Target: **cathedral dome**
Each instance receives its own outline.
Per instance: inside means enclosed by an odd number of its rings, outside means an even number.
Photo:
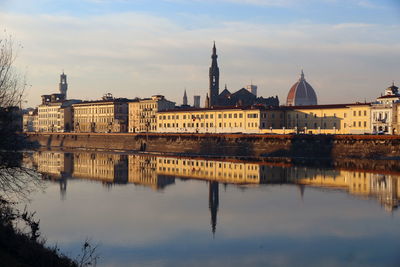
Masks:
[[[292,86],[288,94],[287,99],[287,105],[290,106],[313,105],[317,105],[317,97],[315,92],[311,85],[305,80],[303,71],[302,70],[300,79]]]

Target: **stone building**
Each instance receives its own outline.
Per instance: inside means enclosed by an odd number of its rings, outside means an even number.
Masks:
[[[385,90],[384,95],[377,98],[377,100],[372,106],[372,114],[371,118],[372,130],[373,133],[382,134],[400,134],[398,124],[398,108],[400,101],[400,95],[398,91],[398,87],[393,84]]]
[[[317,97],[315,92],[311,85],[305,80],[303,71],[301,71],[301,75],[299,80],[293,85],[289,91],[287,98],[287,102],[286,105],[289,106],[313,105],[317,105]]]
[[[23,115],[23,131],[26,132],[34,132],[38,131],[38,109],[33,109],[35,110],[31,110],[27,113]]]
[[[104,96],[102,100],[94,101],[87,101],[73,105],[74,128],[75,132],[97,132],[101,133],[122,132],[127,132],[128,118],[128,104],[130,100],[123,98],[113,98],[111,94],[108,94]]]
[[[173,109],[175,108],[175,102],[169,101],[162,95],[155,95],[149,98],[142,99],[135,101],[129,103],[129,132],[157,132],[157,112]]]
[[[265,106],[279,106],[279,101],[278,97],[271,97],[265,98],[261,97],[257,97],[257,86],[253,85],[249,85],[246,90],[246,88],[242,88],[232,94],[225,85],[225,89],[219,94],[219,80],[220,74],[217,59],[218,57],[216,53],[215,41],[214,44],[211,57],[212,59],[211,65],[209,69],[209,92],[206,97],[205,106],[207,108],[217,107],[236,106],[245,106],[257,104],[261,104]]]
[[[81,102],[81,100],[66,100],[62,98],[57,97],[58,93],[50,96],[50,102],[46,96],[48,95],[42,96],[42,104],[38,106],[38,116],[37,131],[44,132],[68,132],[73,130],[73,124],[72,105]]]
[[[262,105],[242,107],[227,107],[196,109],[183,109],[171,110],[158,113],[158,132],[185,133],[296,133],[319,134],[358,134],[371,133],[371,103],[353,103],[351,104],[342,104],[326,105],[267,107]]]
[[[187,109],[181,109],[158,112],[158,125],[157,132],[190,133],[225,133],[232,132],[255,133],[259,133],[261,129],[265,129],[279,125],[279,114],[282,112],[273,108],[268,109],[264,107],[254,107],[215,108]],[[273,117],[268,117],[267,113],[272,115]]]
[[[370,112],[371,104],[367,103],[354,103],[352,104],[341,104],[321,105],[297,106],[283,107],[285,114],[285,120],[284,124],[286,129],[294,129],[294,132],[300,133],[323,134],[321,133],[340,134],[358,134],[371,133],[370,120]]]

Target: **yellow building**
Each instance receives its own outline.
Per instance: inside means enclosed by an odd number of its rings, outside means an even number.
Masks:
[[[173,133],[277,133],[339,134],[358,134],[371,133],[371,105],[368,103],[357,103],[353,104],[345,104],[285,107],[266,108],[257,106],[253,107],[235,107],[219,108],[170,110],[158,113],[158,132]]]
[[[371,133],[370,119],[371,117],[371,105],[367,103],[365,104],[358,103],[354,104],[343,104],[325,105],[305,106],[285,107],[286,129],[294,129],[294,132],[317,134],[358,134]]]
[[[236,132],[247,133],[260,133],[261,128],[262,129],[278,128],[283,127],[283,116],[282,111],[273,108],[269,109],[261,107],[237,107],[223,108],[186,109],[178,109],[170,111],[158,112],[158,127],[157,131],[166,133],[170,132],[177,133],[232,133]]]
[[[164,96],[160,95],[155,95],[150,98],[146,99],[142,99],[129,103],[129,132],[157,132],[157,112],[167,110],[174,109],[176,103],[166,100]]]
[[[65,100],[61,101],[57,101],[45,102],[38,106],[37,121],[36,130],[42,132],[67,132],[73,130],[73,120],[72,109],[71,105],[81,102],[80,100]]]
[[[128,99],[115,99],[110,96],[105,96],[103,100],[95,101],[88,101],[73,105],[74,128],[75,132],[97,132],[101,133],[114,132],[127,132],[128,114]]]

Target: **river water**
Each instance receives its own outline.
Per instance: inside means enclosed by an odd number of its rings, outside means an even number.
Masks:
[[[400,172],[388,169],[382,171],[334,167],[310,166],[229,159],[216,159],[95,152],[69,152],[42,151],[27,154],[25,164],[34,168],[42,175],[44,187],[31,194],[28,209],[36,212],[36,218],[40,219],[41,231],[49,246],[57,244],[63,253],[71,257],[77,257],[85,239],[89,238],[92,244],[98,244],[99,266],[339,266],[400,266],[400,221],[398,209],[400,190]]]

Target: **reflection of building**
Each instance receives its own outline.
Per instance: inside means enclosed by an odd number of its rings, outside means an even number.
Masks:
[[[166,100],[164,96],[160,95],[155,95],[150,98],[137,100],[129,103],[129,132],[156,132],[157,128],[157,112],[166,110],[170,109],[174,109],[176,103]],[[186,90],[185,93],[186,96]]]
[[[74,169],[73,176],[76,177],[95,180],[99,180],[104,182],[115,183],[127,183],[128,174],[127,157],[126,155],[115,154],[107,153],[97,153],[79,152],[74,154]]]
[[[130,155],[128,157],[128,166],[129,171],[128,180],[129,183],[133,183],[139,185],[150,186],[152,189],[157,190],[165,188],[168,185],[176,183],[174,177],[168,177],[161,175],[156,172],[157,168],[157,158],[154,156]]]
[[[211,215],[211,219],[212,233],[215,234],[217,221],[217,215],[219,203],[219,183],[217,182],[210,182],[209,185],[209,207]]]
[[[377,198],[381,204],[385,207],[386,210],[391,210],[398,207],[400,199],[400,186],[398,182],[399,177],[395,177],[390,175],[384,175],[359,171],[339,170],[341,171],[329,171],[327,172],[319,170],[315,172],[310,173],[309,169],[305,168],[301,169],[291,169],[295,171],[291,174],[290,181],[293,183],[304,185],[321,187],[326,188],[337,188],[346,190],[353,195]]]
[[[48,151],[41,151],[33,153],[33,159],[37,167],[37,171],[44,174],[46,177],[57,178],[65,177],[70,177],[73,171],[73,158],[71,153],[56,152]]]
[[[33,156],[34,164],[45,179],[59,180],[61,192],[66,192],[66,179],[71,177],[101,181],[108,184],[115,183],[133,183],[137,185],[143,185],[158,190],[175,183],[175,178],[203,180],[210,182],[209,195],[209,206],[211,214],[211,224],[214,232],[215,229],[219,199],[218,183],[227,183],[239,185],[280,184],[290,184],[299,185],[302,195],[307,186],[343,190],[353,195],[376,199],[388,210],[396,209],[399,205],[400,189],[399,177],[394,175],[373,173],[362,171],[338,169],[320,169],[296,166],[290,167],[274,164],[269,164],[229,160],[216,160],[197,158],[170,157],[142,155],[124,155],[108,153],[90,153],[86,152],[66,153],[46,151],[48,152],[35,152]]]
[[[253,163],[222,161],[218,161],[206,159],[185,158],[165,157],[157,157],[157,173],[160,174],[185,178],[207,180],[227,183],[240,184],[258,184],[267,180],[271,179],[270,175],[271,175],[270,168],[259,164]]]

